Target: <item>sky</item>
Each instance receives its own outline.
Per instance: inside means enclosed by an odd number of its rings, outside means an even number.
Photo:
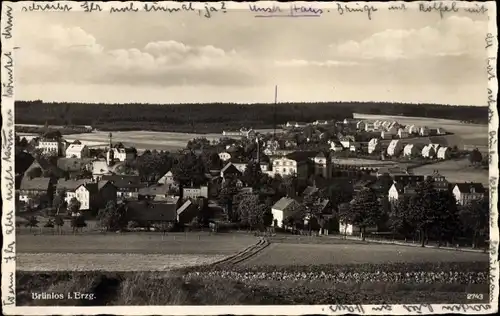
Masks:
[[[274,86],[279,85],[278,99],[282,102],[351,101],[389,101],[416,103],[434,103],[458,105],[486,105],[487,82],[484,39],[488,31],[486,18],[464,12],[444,15],[419,13],[415,10],[397,13],[382,11],[374,12],[371,21],[363,14],[344,16],[334,15],[317,18],[256,18],[248,10],[233,10],[209,19],[201,18],[196,14],[140,12],[136,13],[20,12],[15,15],[15,46],[21,47],[15,53],[16,100],[30,100],[117,103],[137,102],[148,103],[235,102],[239,103],[274,102]]]

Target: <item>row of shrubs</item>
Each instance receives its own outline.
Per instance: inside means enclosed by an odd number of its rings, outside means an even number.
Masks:
[[[326,265],[304,266],[219,266],[215,265],[199,267],[192,267],[184,270],[188,279],[201,277],[206,278],[223,278],[238,281],[265,280],[289,280],[293,281],[306,280],[317,280],[343,282],[382,282],[405,283],[436,283],[459,284],[484,284],[488,282],[488,262],[442,262],[438,263],[405,263],[371,264]]]
[[[298,272],[294,273],[286,272],[245,272],[245,273],[230,271],[214,271],[206,273],[191,272],[186,275],[187,279],[197,278],[201,277],[208,278],[222,278],[240,282],[260,280],[286,281],[332,281],[345,283],[354,282],[380,282],[417,284],[428,283],[467,284],[483,284],[487,282],[488,278],[488,273],[484,272],[459,271],[442,271],[438,272],[426,271],[419,272],[415,271],[403,273],[401,272],[382,272],[370,273],[365,272],[345,273],[341,272],[337,273],[313,272]]]
[[[218,265],[209,265],[184,268],[184,272],[201,272],[224,271],[230,271],[242,273],[249,272],[280,272],[297,273],[301,272],[328,273],[353,273],[357,272],[372,273],[376,273],[381,271],[395,273],[399,272],[404,273],[412,271],[428,271],[432,272],[439,271],[458,271],[481,272],[489,272],[489,265],[488,261],[472,261],[470,262],[397,262],[378,264],[371,263],[357,264],[336,264],[314,265],[297,265],[275,266],[271,265],[251,266],[233,266],[229,267]]]

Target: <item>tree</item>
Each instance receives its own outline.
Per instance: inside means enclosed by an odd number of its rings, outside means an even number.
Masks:
[[[51,228],[52,228],[52,233],[55,225],[55,224],[53,219],[51,217],[46,223],[44,226],[44,227]]]
[[[203,184],[206,180],[205,175],[205,170],[203,162],[199,157],[192,152],[184,153],[181,158],[173,165],[172,170],[173,175],[175,180],[180,184],[181,188],[190,184],[190,183],[194,186],[198,186]]]
[[[381,217],[381,208],[376,193],[373,189],[369,188],[365,188],[358,193],[350,204],[349,209],[351,213],[350,217],[352,220],[352,224],[357,226],[361,229],[362,237],[363,242],[366,237],[366,227],[377,225]]]
[[[474,249],[480,243],[480,239],[483,238],[483,239],[488,237],[489,225],[489,220],[490,216],[489,211],[489,202],[487,197],[477,201],[473,200],[460,209],[459,214],[460,221],[461,221],[464,233],[471,238]]]
[[[226,179],[223,183],[222,187],[219,193],[219,202],[224,205],[225,205],[226,209],[226,215],[230,221],[234,221],[235,214],[233,214],[233,201],[234,197],[238,194],[239,190],[236,184],[236,179]]]
[[[259,196],[254,194],[246,194],[241,200],[238,206],[238,214],[240,218],[242,223],[249,226],[251,230],[254,228],[258,228],[264,226],[265,220],[264,221],[265,214],[267,209],[265,204],[260,204]]]
[[[62,208],[66,206],[66,204],[67,204],[65,200],[66,192],[65,190],[61,190],[56,193],[53,200],[53,207],[57,209],[56,213],[57,215],[61,213]]]
[[[64,218],[63,220],[62,216],[57,215],[56,214],[54,223],[57,227],[58,233],[61,234],[62,232],[62,228],[64,225]]]
[[[413,228],[407,220],[410,201],[407,196],[404,196],[399,199],[390,203],[390,207],[388,217],[388,226],[393,233],[393,238],[396,233],[402,233],[406,236],[413,234]]]
[[[38,227],[38,224],[39,222],[35,216],[31,216],[28,218],[28,222],[26,223],[27,227],[31,228],[30,229],[30,233],[31,232],[33,227]]]
[[[439,191],[437,195],[438,200],[434,201],[435,221],[431,229],[432,235],[438,241],[438,245],[441,245],[442,240],[453,242],[460,228],[460,221],[457,206],[457,202],[453,193],[449,191]]]
[[[125,216],[125,208],[122,203],[118,208],[115,201],[111,200],[107,202],[105,209],[100,210],[97,217],[100,223],[100,226],[106,229],[106,231],[110,231],[123,229],[127,223]]]
[[[68,205],[68,208],[69,212],[73,214],[79,212],[81,205],[80,201],[74,197],[72,197]]]
[[[482,155],[476,147],[475,149],[471,151],[468,157],[470,163],[474,165],[480,163],[481,163],[482,159],[483,159]]]
[[[259,185],[260,181],[262,177],[262,173],[261,169],[260,164],[254,161],[250,161],[247,165],[245,170],[243,174],[243,178],[246,184],[253,188],[257,188]]]
[[[420,238],[421,246],[424,247],[427,239],[428,239],[430,229],[436,224],[438,217],[436,210],[441,210],[440,206],[436,205],[439,201],[438,193],[434,188],[432,179],[428,179],[423,182],[419,183],[416,188],[416,192],[410,199],[407,215],[407,219],[420,234]]]
[[[309,230],[317,230],[322,229],[325,223],[323,216],[323,210],[324,204],[323,206],[322,200],[318,191],[317,191],[312,194],[308,195],[304,198],[303,204],[306,209],[307,215],[309,219]]]
[[[283,191],[287,193],[285,194],[290,197],[294,197],[296,194],[296,190],[297,180],[295,176],[284,176],[283,179],[282,186],[283,184]]]
[[[87,226],[85,219],[83,215],[79,215],[75,216],[72,216],[71,221],[71,226],[73,229],[73,233],[77,232],[79,230],[77,229],[82,229],[82,228]]]

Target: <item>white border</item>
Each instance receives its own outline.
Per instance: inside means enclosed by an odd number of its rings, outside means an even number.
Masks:
[[[4,241],[2,248],[2,309],[6,315],[46,315],[50,314],[69,315],[89,315],[106,314],[139,315],[165,314],[172,315],[216,315],[223,314],[246,315],[288,315],[321,314],[333,315],[350,313],[379,315],[432,314],[456,313],[463,314],[489,314],[498,311],[499,279],[499,267],[497,257],[499,236],[497,223],[498,219],[497,205],[498,165],[497,143],[498,117],[496,106],[498,83],[496,76],[496,59],[493,64],[496,77],[489,81],[490,109],[490,168],[491,216],[490,238],[491,242],[490,259],[490,287],[493,300],[488,304],[463,304],[441,305],[410,304],[402,305],[336,305],[254,306],[115,306],[91,307],[19,307],[7,304],[10,290],[15,291],[15,283],[10,282],[15,279],[15,261],[6,259],[12,256],[7,250],[15,250],[15,228],[12,224],[14,220],[14,193],[9,201],[9,187],[12,183],[14,164],[14,147],[7,144],[14,139],[3,138],[13,132],[13,126],[8,122],[9,116],[13,121],[14,113],[14,98],[5,96],[6,89],[2,89],[2,173],[2,229]],[[1,36],[2,46],[2,87],[12,78],[6,66],[9,61],[6,54],[11,54],[13,61],[15,48],[14,41],[14,15],[19,13],[23,6],[28,6],[35,1],[23,1],[21,2],[2,2]],[[456,8],[462,8],[485,4],[488,8],[489,20],[489,31],[493,37],[493,45],[488,48],[488,56],[496,58],[498,49],[496,17],[496,5],[495,1],[481,2],[466,2],[456,1]],[[48,4],[73,7],[71,11],[82,11],[81,2],[62,1],[52,2],[36,1],[36,5]],[[404,2],[395,2],[356,2],[360,5],[368,5],[382,10]],[[112,6],[119,7],[129,6],[131,2],[95,2],[107,13]],[[225,8],[245,10],[249,7],[246,3],[225,2]],[[308,3],[306,5],[324,9],[336,9],[336,3]],[[418,8],[419,2],[405,2],[407,9]],[[195,9],[205,10],[205,3],[192,3]],[[144,5],[140,2],[133,2],[133,6],[141,11]],[[449,6],[452,1],[441,1]],[[173,6],[179,6],[179,3],[169,3]],[[372,14],[376,18],[376,11]],[[217,18],[215,14],[212,18]]]

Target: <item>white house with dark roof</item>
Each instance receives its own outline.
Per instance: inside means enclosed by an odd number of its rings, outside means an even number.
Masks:
[[[364,121],[360,121],[356,123],[356,129],[359,130],[365,130],[366,128],[366,123]]]
[[[436,151],[432,145],[431,144],[427,144],[429,145],[424,146],[422,150],[422,157],[427,158],[434,158],[436,155]]]
[[[367,132],[371,132],[375,130],[376,129],[374,123],[375,122],[365,122],[365,129],[363,129]]]
[[[89,149],[86,145],[82,144],[70,144],[66,149],[65,153],[65,157],[68,158],[77,158],[79,159],[89,157]]]
[[[381,145],[380,141],[376,138],[373,138],[369,141],[368,146],[368,153],[370,154],[375,152],[380,151],[381,147]]]
[[[447,147],[442,147],[438,149],[437,156],[438,159],[445,160],[450,158],[450,154],[451,150]]]
[[[403,150],[403,143],[399,140],[396,139],[391,141],[387,149],[387,154],[390,156],[399,156],[399,155]]]
[[[335,152],[339,152],[344,150],[344,148],[341,144],[336,141],[332,140],[331,142],[330,140],[330,150],[331,150]]]
[[[418,132],[420,136],[429,136],[430,132],[429,128],[424,126],[425,127],[420,127]]]
[[[397,135],[400,139],[404,138],[408,138],[409,137],[409,133],[402,128],[399,128],[397,134]]]
[[[486,191],[484,187],[481,183],[466,182],[464,183],[456,183],[452,191],[458,203],[462,205],[466,205],[472,201],[477,200],[484,198]]]
[[[289,217],[294,215],[294,206],[298,206],[298,202],[291,198],[283,197],[274,204],[271,209],[273,216],[273,226],[282,228],[284,227],[283,220]]]
[[[420,152],[415,144],[406,144],[403,150],[403,156],[406,157],[410,157],[418,155],[419,153]]]
[[[345,135],[347,136],[343,136],[339,137],[339,141],[342,146],[347,149],[349,149],[352,144],[355,143],[355,137],[351,135]]]

